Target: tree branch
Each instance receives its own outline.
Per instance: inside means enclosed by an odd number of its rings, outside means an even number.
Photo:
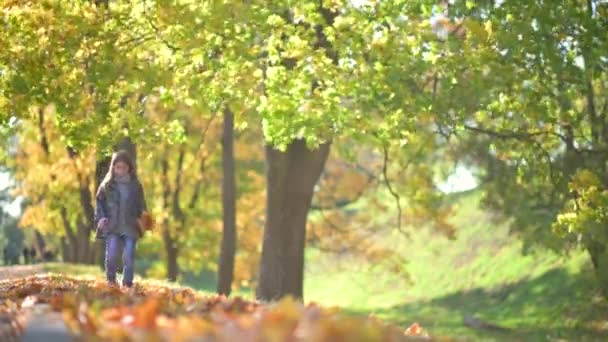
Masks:
[[[497,131],[485,128],[472,126],[468,125],[464,125],[465,129],[490,136],[502,139],[512,139],[529,140],[536,136],[549,135],[553,135],[559,138],[565,142],[568,141],[566,137],[556,132],[543,131],[527,132],[507,131],[505,130],[501,131]]]
[[[173,45],[164,38],[162,36],[159,29],[156,25],[148,15],[147,8],[147,4],[146,0],[144,0],[143,3],[144,16],[146,19],[148,23],[152,28],[155,33],[156,37],[159,39],[174,53],[180,50],[180,48],[178,48]]]
[[[176,167],[175,184],[175,188],[174,188],[172,200],[173,212],[173,216],[179,220],[183,220],[183,213],[180,206],[179,195],[180,197],[182,182],[182,172],[185,153],[185,143],[182,143],[180,146],[177,164]]]
[[[38,126],[40,137],[40,144],[44,151],[46,156],[49,157],[50,155],[50,149],[44,126],[44,113],[42,108],[38,108]]]
[[[198,199],[200,196],[200,192],[203,182],[203,175],[205,171],[206,167],[206,163],[208,155],[204,155],[206,156],[200,158],[199,173],[197,180],[194,186],[194,191],[188,205],[188,209],[193,209],[198,201]],[[214,112],[204,128],[201,136],[201,140],[199,146],[199,151],[205,142],[208,131],[214,119],[215,119],[218,113]]]
[[[92,202],[92,196],[91,192],[89,188],[89,177],[81,173],[77,166],[76,160],[77,156],[77,152],[72,148],[68,146],[67,149],[67,153],[71,161],[75,171],[78,180],[79,186],[80,203],[85,217],[85,223],[90,229],[94,229],[95,225],[94,214],[94,210]]]
[[[367,181],[365,185],[356,193],[354,197],[350,198],[334,199],[333,203],[325,204],[327,203],[311,204],[310,210],[331,210],[340,209],[345,207],[359,200],[364,194],[368,188],[369,184],[370,186],[376,178],[373,174],[367,174]]]
[[[497,131],[489,129],[467,125],[463,127],[470,131],[484,134],[488,136],[505,140],[514,139],[512,140],[533,141],[535,140],[533,138],[540,136],[555,136],[565,143],[568,148],[577,153],[593,154],[602,155],[608,154],[608,149],[586,148],[575,147],[573,139],[574,137],[572,128],[569,124],[563,127],[568,132],[567,136],[556,132],[544,131],[527,132],[507,131]]]
[[[383,163],[383,169],[382,171],[385,184],[390,193],[394,198],[397,205],[397,211],[398,209],[397,218],[397,226],[398,230],[408,236],[410,235],[406,233],[402,230],[401,224],[401,220],[402,212],[400,201],[400,196],[393,188],[388,177],[388,170],[387,172],[388,167],[389,155],[388,148],[387,144],[384,144],[383,147],[384,158]]]

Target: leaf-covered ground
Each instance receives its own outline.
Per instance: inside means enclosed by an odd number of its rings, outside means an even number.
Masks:
[[[48,305],[53,311],[61,313],[70,331],[81,340],[88,341],[106,340],[125,341],[241,341],[390,341],[431,340],[416,323],[406,329],[389,325],[371,317],[355,317],[343,313],[336,309],[324,308],[315,304],[306,305],[288,298],[275,303],[264,304],[239,298],[229,299],[222,296],[208,296],[188,288],[168,286],[152,282],[141,282],[130,289],[109,286],[99,278],[61,275],[48,273],[0,281],[0,314],[4,325],[17,336],[28,323],[23,318],[23,312],[37,305]]]

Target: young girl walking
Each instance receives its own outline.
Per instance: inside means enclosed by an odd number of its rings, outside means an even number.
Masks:
[[[122,150],[113,154],[108,172],[101,183],[96,194],[96,209],[95,213],[97,225],[97,237],[105,240],[106,245],[105,258],[105,270],[108,283],[116,286],[116,275],[118,258],[121,253],[124,262],[122,286],[129,287],[133,286],[135,252],[137,240],[143,235],[143,228],[140,224],[140,219],[146,210],[143,188],[135,173],[132,161],[127,151]]]

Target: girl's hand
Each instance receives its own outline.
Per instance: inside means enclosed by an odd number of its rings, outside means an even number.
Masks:
[[[155,224],[154,220],[151,215],[147,212],[143,212],[140,218],[140,226],[141,224],[143,230],[146,231],[151,230],[153,229]]]
[[[106,218],[102,218],[98,223],[98,225],[97,226],[100,231],[104,232],[108,224],[108,219]]]

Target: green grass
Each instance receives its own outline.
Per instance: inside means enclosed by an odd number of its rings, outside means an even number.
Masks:
[[[44,263],[43,268],[46,272],[67,274],[79,276],[86,276],[90,275],[92,276],[103,277],[103,272],[100,267],[92,265],[75,264],[67,263],[53,262],[51,263]]]
[[[581,341],[597,341],[608,340],[608,303],[600,297],[586,254],[576,252],[568,259],[547,251],[537,251],[534,255],[521,256],[521,242],[508,235],[508,226],[492,224],[488,216],[478,208],[479,195],[473,192],[458,200],[460,207],[453,221],[459,229],[456,241],[450,241],[426,229],[417,229],[410,240],[397,234],[388,236],[385,243],[399,251],[410,263],[406,266],[414,283],[409,283],[402,277],[387,272],[380,267],[371,267],[355,257],[328,257],[312,251],[307,256],[307,269],[305,284],[306,300],[344,307],[353,313],[370,314],[404,326],[417,322],[434,334],[463,337],[467,340],[494,341],[511,340],[534,341],[556,340]],[[467,328],[462,322],[465,314],[513,329],[513,333],[495,333]]]

